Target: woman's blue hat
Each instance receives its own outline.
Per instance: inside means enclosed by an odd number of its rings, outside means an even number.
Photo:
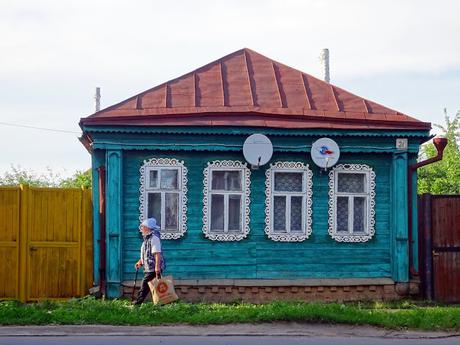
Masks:
[[[148,218],[144,220],[141,224],[149,228],[149,229],[160,230],[160,228],[157,224],[157,223],[156,219],[152,217],[153,218]]]

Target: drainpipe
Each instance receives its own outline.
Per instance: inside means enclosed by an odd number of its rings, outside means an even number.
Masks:
[[[442,138],[438,137],[433,139],[433,143],[437,150],[437,155],[431,158],[411,165],[409,165],[408,178],[408,234],[409,250],[409,254],[410,276],[417,276],[418,272],[413,265],[412,261],[413,255],[413,251],[412,247],[413,243],[412,234],[412,207],[413,203],[412,196],[412,177],[414,172],[419,168],[433,163],[442,160],[443,156],[443,152],[448,142],[448,138]]]
[[[100,287],[100,291],[104,297],[106,294],[106,234],[105,199],[105,168],[106,167],[102,166],[97,169],[99,177],[99,218],[100,244],[99,269]]]
[[[423,223],[423,241],[418,243],[423,243],[423,251],[422,255],[423,261],[423,274],[422,279],[423,295],[425,299],[432,300],[434,296],[433,289],[433,271],[432,248],[432,234],[431,227],[432,221],[431,194],[423,194],[422,199]]]

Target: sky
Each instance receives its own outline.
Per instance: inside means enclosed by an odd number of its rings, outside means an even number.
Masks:
[[[0,0],[0,175],[11,169],[12,165],[37,172],[51,170],[66,176],[91,167],[90,156],[78,140],[81,131],[78,125],[79,119],[94,113],[94,89],[101,86],[103,108],[190,71],[244,47],[254,50],[268,57],[322,79],[319,57],[323,48],[329,48],[331,83],[363,97],[427,122],[444,124],[444,107],[453,116],[460,108],[460,1],[452,0],[297,0],[256,0],[130,1],[106,0],[50,1]],[[39,127],[64,131],[50,131],[17,126]]]

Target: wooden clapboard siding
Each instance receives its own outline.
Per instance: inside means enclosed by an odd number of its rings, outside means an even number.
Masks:
[[[247,137],[244,130],[241,128],[228,129],[226,135],[216,139],[215,137],[209,140],[204,136],[193,135],[189,133],[183,134],[179,131],[152,135],[145,129],[138,129],[136,134],[132,134],[114,135],[111,129],[108,133],[97,133],[94,138],[93,148],[98,149],[127,149],[135,147],[138,150],[151,150],[156,147],[161,150],[176,151],[202,151],[206,150],[208,153],[214,151],[231,151],[240,153],[242,144]],[[353,137],[351,133],[348,131],[342,133],[340,137],[334,137],[339,146],[343,148],[342,152],[391,152],[394,148],[394,140],[388,139],[388,136],[395,137],[407,137],[408,133],[403,133],[399,136],[394,133],[379,132],[377,136],[369,138],[366,135]],[[315,140],[307,135],[313,135],[311,131],[300,134],[287,133],[282,131],[272,135],[268,134],[264,128],[265,134],[269,135],[273,145],[286,152],[304,152],[309,154],[311,148],[308,144]],[[411,140],[409,143],[409,150],[413,153],[418,152],[418,148],[420,144],[420,140]],[[193,143],[199,143],[199,146],[194,146]]]
[[[257,278],[312,278],[373,277],[390,277],[389,214],[388,204],[389,196],[389,172],[390,164],[385,161],[385,157],[374,158],[370,155],[362,154],[358,155],[342,154],[340,163],[360,163],[367,164],[373,167],[376,173],[376,234],[372,240],[366,243],[339,243],[332,240],[328,233],[328,185],[329,179],[327,174],[322,174],[317,167],[307,160],[313,172],[313,203],[312,208],[313,228],[312,235],[306,241],[299,243],[278,243],[272,241],[262,234],[257,242]],[[253,185],[254,195],[261,195],[265,193],[265,186],[259,183]],[[261,228],[265,227],[264,218],[259,213],[255,215],[257,226]],[[258,209],[264,207],[265,200],[258,199]],[[283,160],[296,160],[297,157],[283,155]],[[264,171],[259,171],[263,175]]]
[[[238,242],[217,242],[206,239],[202,232],[203,182],[203,169],[213,160],[245,160],[240,152],[212,152],[136,151],[125,151],[123,165],[123,251],[122,256],[123,280],[133,279],[134,269],[133,265],[138,258],[141,238],[138,232],[139,220],[139,170],[144,160],[156,157],[176,158],[183,161],[188,170],[188,193],[187,232],[182,239],[163,241],[163,246],[167,261],[167,272],[180,279],[233,278],[287,279],[314,278],[340,278],[391,277],[391,271],[390,176],[391,154],[344,153],[341,157],[341,163],[357,163],[368,164],[374,169],[376,176],[375,236],[368,243],[339,243],[332,240],[328,233],[328,175],[320,173],[319,169],[312,164],[309,154],[303,153],[275,153],[271,161],[299,161],[310,164],[313,174],[313,232],[310,238],[300,243],[280,243],[268,239],[264,232],[265,224],[265,173],[267,165],[251,172],[250,219],[250,232],[247,238]],[[210,141],[218,139],[206,139]]]
[[[24,301],[46,299],[55,299],[79,296],[87,293],[92,284],[93,263],[92,252],[92,211],[91,194],[89,190],[48,188],[30,188],[26,186],[7,188],[0,188],[0,254],[2,258],[0,264],[0,299],[16,298]]]

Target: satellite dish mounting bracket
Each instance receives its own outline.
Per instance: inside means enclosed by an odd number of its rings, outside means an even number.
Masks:
[[[260,166],[261,158],[263,157],[259,156],[258,155],[257,164],[253,165],[255,164],[251,164],[251,169],[254,170],[258,170]]]

